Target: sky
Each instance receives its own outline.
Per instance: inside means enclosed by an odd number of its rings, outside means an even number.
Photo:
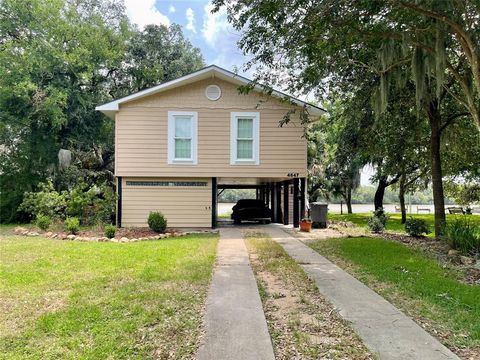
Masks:
[[[240,34],[231,27],[228,23],[225,10],[212,14],[212,6],[210,0],[179,0],[175,1],[165,0],[125,0],[125,4],[130,20],[141,28],[150,23],[169,25],[175,22],[183,27],[184,36],[196,47],[200,48],[207,65],[214,64],[232,71],[237,67],[239,74],[244,74],[241,67],[247,60],[235,43],[240,39]]]
[[[210,0],[124,0],[129,18],[141,28],[150,23],[168,25],[175,23],[183,27],[184,36],[196,47],[200,48],[206,64],[210,65],[214,64],[231,71],[235,71],[250,78],[252,74],[246,73],[242,70],[242,66],[248,59],[236,45],[241,35],[228,23],[225,9],[213,14],[211,13],[212,7]],[[373,173],[373,169],[366,167],[361,172],[361,185],[370,185],[369,179]]]

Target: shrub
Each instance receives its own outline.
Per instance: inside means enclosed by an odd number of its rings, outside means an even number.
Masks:
[[[23,201],[18,210],[27,214],[27,216],[34,218],[40,214],[49,216],[52,220],[61,219],[68,217],[77,217],[82,224],[91,225],[102,223],[110,223],[115,213],[115,207],[117,196],[111,187],[106,183],[99,185],[92,185],[90,186],[83,182],[79,183],[69,191],[56,191],[52,183],[49,182],[40,184],[38,192],[31,192],[25,193]]]
[[[167,226],[167,221],[164,216],[161,212],[150,212],[148,219],[148,224],[150,228],[151,229],[157,233],[164,232]]]
[[[466,217],[463,216],[450,221],[444,226],[442,238],[454,249],[458,250],[465,255],[471,255],[480,254],[480,227]]]
[[[116,195],[112,188],[105,184],[98,186],[94,185],[90,186],[84,183],[80,183],[72,189],[69,195],[67,203],[66,212],[66,216],[74,216],[80,219],[82,224],[88,225],[92,225],[100,223],[109,223],[112,219],[112,215],[115,214]]]
[[[65,228],[69,233],[73,234],[77,234],[80,228],[80,223],[78,218],[74,217],[70,217],[65,220]]]
[[[51,223],[51,219],[49,216],[40,214],[41,215],[37,215],[36,222],[35,222],[37,226],[38,227],[42,230],[45,231],[50,227]]]
[[[371,217],[370,217],[367,224],[370,230],[371,231],[375,233],[380,233],[384,231],[385,225],[384,227],[384,222],[379,217],[373,216]]]
[[[385,212],[383,208],[384,207],[380,207],[374,211],[373,216],[374,217],[378,218],[382,223],[382,224],[384,228],[388,219],[388,217]]]
[[[45,215],[53,219],[57,219],[64,218],[65,209],[67,205],[66,192],[59,193],[55,190],[52,182],[48,182],[39,184],[37,192],[25,192],[23,201],[19,207],[18,210],[26,213],[33,217],[38,217],[40,214]]]
[[[421,219],[409,218],[411,219],[406,220],[405,225],[405,231],[411,236],[415,237],[419,237],[425,234],[425,235],[430,233],[431,231],[430,227],[427,224],[425,220]]]
[[[104,231],[105,236],[109,238],[113,238],[115,236],[116,232],[117,229],[115,225],[109,224],[105,226]]]

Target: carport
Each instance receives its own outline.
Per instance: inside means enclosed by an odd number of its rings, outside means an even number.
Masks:
[[[212,178],[212,228],[218,227],[218,196],[226,189],[255,189],[256,193],[256,199],[262,200],[272,211],[271,223],[291,224],[295,227],[299,227],[300,219],[305,217],[306,205],[305,199],[306,189],[306,179],[293,176],[284,178]]]

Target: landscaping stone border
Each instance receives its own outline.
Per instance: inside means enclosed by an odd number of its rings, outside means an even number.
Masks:
[[[179,231],[173,232],[168,232],[152,236],[134,238],[118,237],[108,238],[104,236],[100,237],[88,237],[71,234],[52,232],[42,232],[32,231],[22,227],[16,227],[13,232],[17,235],[31,237],[36,237],[40,236],[52,239],[61,240],[67,240],[89,242],[105,242],[126,243],[143,241],[158,240],[164,239],[166,238],[181,237],[194,234],[218,234],[219,230],[209,230],[187,231],[183,232]]]

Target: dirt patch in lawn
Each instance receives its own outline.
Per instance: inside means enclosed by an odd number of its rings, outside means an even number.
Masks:
[[[0,297],[0,333],[4,336],[15,336],[21,334],[23,330],[27,327],[28,321],[37,318],[43,314],[60,310],[66,307],[66,299],[69,292],[63,291],[51,291],[44,294],[42,297],[34,299],[4,296],[5,297]]]
[[[343,237],[346,235],[336,229],[329,226],[324,229],[313,229],[309,232],[303,232],[295,228],[284,227],[284,230],[291,235],[297,238],[306,243],[307,243],[324,239]]]
[[[369,359],[373,358],[354,331],[337,313],[332,305],[321,296],[314,284],[303,271],[283,250],[280,246],[262,234],[247,234],[247,245],[260,292],[264,309],[273,343],[276,359],[317,359],[321,358],[334,359]]]

